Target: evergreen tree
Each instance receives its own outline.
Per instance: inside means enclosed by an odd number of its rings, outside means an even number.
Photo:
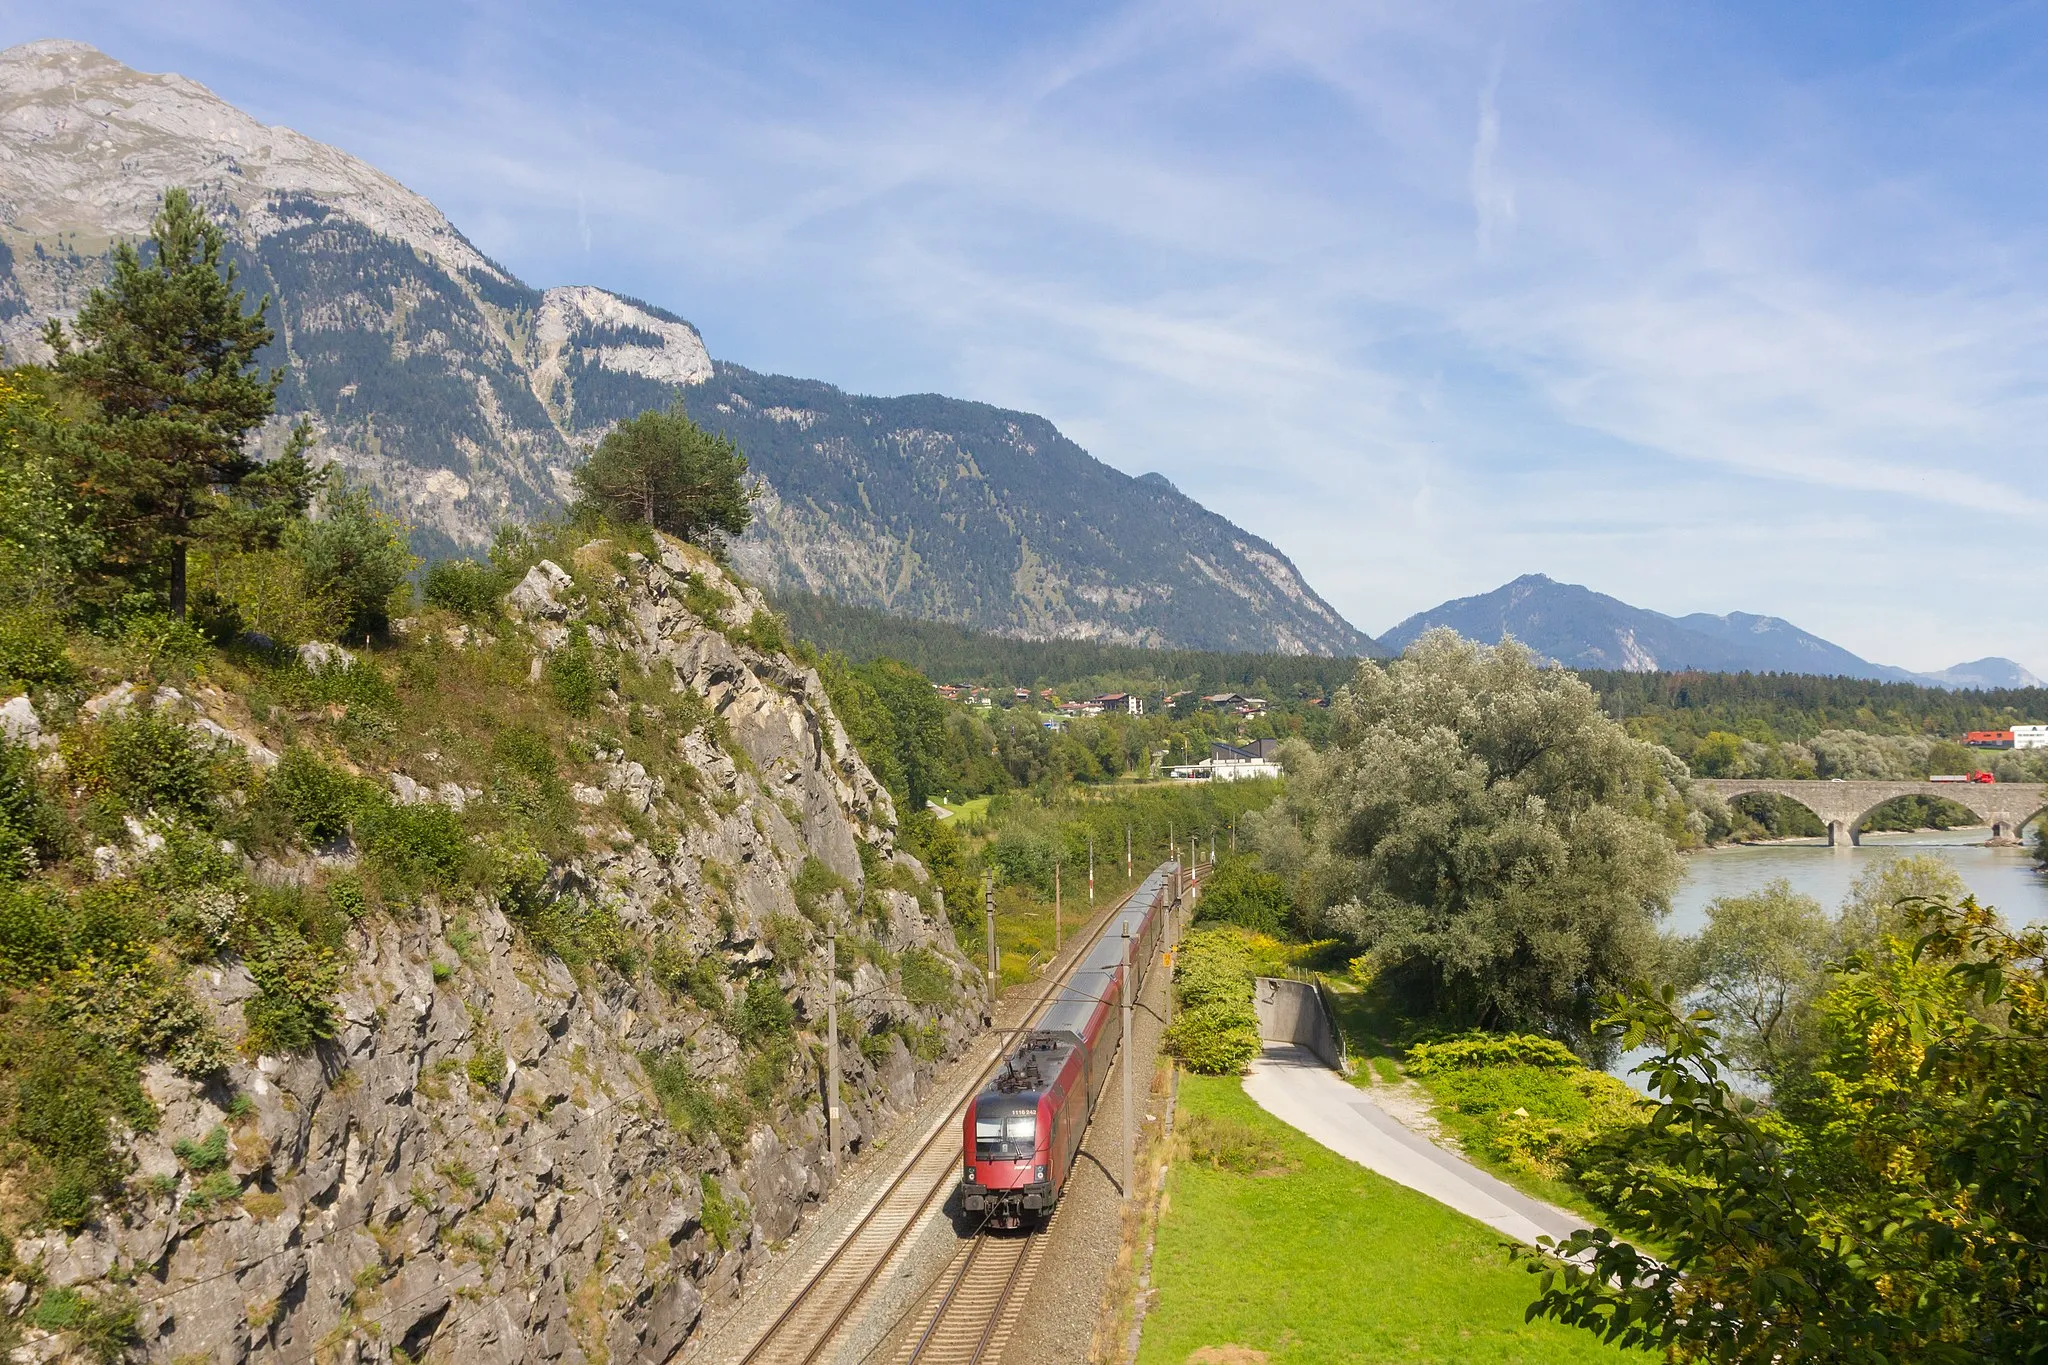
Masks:
[[[81,499],[98,524],[116,568],[138,577],[166,573],[172,613],[185,613],[187,548],[211,529],[208,523],[246,500],[233,497],[263,468],[246,450],[249,435],[272,414],[280,372],[257,374],[253,358],[274,336],[265,319],[268,296],[246,313],[234,266],[223,261],[224,235],[182,189],[169,189],[152,227],[151,260],[125,242],[115,249],[112,279],[89,295],[68,335],[54,319],[46,332],[59,374],[98,408],[92,419],[75,427],[69,446]],[[312,476],[297,459],[298,486],[283,491],[302,510]],[[258,481],[266,502],[279,496],[267,479]]]
[[[715,548],[723,537],[742,534],[751,519],[746,458],[730,440],[703,430],[686,415],[679,403],[666,411],[646,411],[624,422],[607,435],[574,475],[580,509],[594,511],[618,522],[641,522],[687,541]]]

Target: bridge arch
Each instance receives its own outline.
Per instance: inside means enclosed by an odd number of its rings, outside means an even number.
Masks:
[[[1990,827],[1993,842],[2015,842],[2023,828],[2048,814],[2048,785],[2023,783],[1939,784],[1924,780],[1754,779],[1694,779],[1695,783],[1731,801],[1745,795],[1762,794],[1788,799],[1808,810],[1825,826],[1831,847],[1845,837],[1860,843],[1859,825],[1878,807],[1907,796],[1948,800],[1971,811]]]

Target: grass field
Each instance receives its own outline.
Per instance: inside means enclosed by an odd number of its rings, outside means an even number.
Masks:
[[[1172,1169],[1151,1276],[1158,1295],[1146,1319],[1138,1365],[1180,1365],[1194,1358],[1293,1365],[1314,1363],[1615,1362],[1624,1356],[1583,1333],[1523,1318],[1537,1279],[1506,1260],[1497,1233],[1329,1152],[1256,1108],[1236,1079],[1182,1076],[1180,1122],[1194,1149]],[[1210,1350],[1234,1347],[1264,1356]]]

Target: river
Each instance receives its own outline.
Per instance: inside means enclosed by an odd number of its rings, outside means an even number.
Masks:
[[[1842,844],[1831,848],[1821,839],[1720,847],[1684,855],[1684,875],[1662,927],[1681,934],[1697,934],[1707,923],[1707,905],[1718,898],[1750,893],[1781,877],[1796,891],[1812,897],[1831,913],[1838,911],[1856,878],[1886,859],[1912,854],[1932,854],[1948,860],[1982,904],[1995,906],[2010,923],[2048,922],[2048,875],[2039,870],[2028,847],[1986,845],[1987,828],[1864,834],[1861,846]],[[1655,1051],[1645,1048],[1619,1056],[1609,1070],[1641,1090],[1646,1081],[1630,1069]],[[1762,1093],[1762,1087],[1737,1080],[1738,1088]]]
[[[1717,898],[1754,892],[1775,879],[1784,878],[1795,891],[1811,896],[1830,911],[1838,910],[1856,878],[1882,860],[1906,854],[1931,853],[1950,862],[1981,903],[1996,906],[2011,924],[2048,921],[2048,876],[2037,870],[2030,848],[1986,846],[1987,829],[1864,834],[1861,846],[1839,845],[1830,849],[1822,839],[1721,847],[1686,855],[1684,876],[1662,928],[1691,935],[1705,927],[1707,905]]]

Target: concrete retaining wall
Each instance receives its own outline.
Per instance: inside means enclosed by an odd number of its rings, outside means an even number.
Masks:
[[[1333,1069],[1343,1070],[1343,1054],[1333,1026],[1317,987],[1312,982],[1261,976],[1256,979],[1254,1000],[1261,1041],[1293,1043],[1305,1047]]]

